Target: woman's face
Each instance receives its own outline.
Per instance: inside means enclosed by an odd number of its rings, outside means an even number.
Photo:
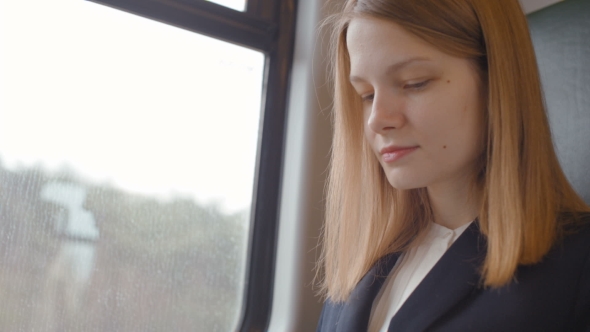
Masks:
[[[347,45],[351,61],[350,80],[357,93],[363,99],[364,127],[365,136],[381,165],[391,185],[398,189],[411,189],[472,180],[475,170],[476,161],[483,151],[483,107],[480,79],[471,61],[446,54],[392,22],[368,17],[356,17],[350,23],[347,34]]]

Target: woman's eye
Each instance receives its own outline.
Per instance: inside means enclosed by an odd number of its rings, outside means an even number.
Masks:
[[[406,89],[419,90],[425,87],[431,81],[429,80],[425,80],[425,81],[409,84],[404,85],[404,87],[402,88]]]
[[[374,97],[374,94],[369,94],[365,95],[362,95],[361,98],[363,102],[365,102],[372,101]]]

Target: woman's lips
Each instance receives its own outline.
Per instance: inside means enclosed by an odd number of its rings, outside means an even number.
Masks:
[[[381,150],[381,153],[383,161],[387,163],[391,163],[396,161],[411,153],[417,149],[418,149],[418,145],[414,147],[393,147],[385,148]]]

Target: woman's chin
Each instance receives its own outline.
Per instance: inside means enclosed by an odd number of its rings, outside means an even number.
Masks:
[[[417,179],[413,179],[409,177],[407,177],[396,175],[395,176],[389,175],[388,177],[387,175],[388,181],[393,188],[400,190],[407,190],[421,188],[425,187],[425,184]]]

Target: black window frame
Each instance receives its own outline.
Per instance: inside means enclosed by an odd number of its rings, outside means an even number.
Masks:
[[[252,204],[248,252],[248,260],[241,318],[239,326],[239,331],[265,331],[269,324],[272,304],[281,184],[284,141],[286,125],[286,110],[293,57],[297,0],[248,0],[246,10],[242,12],[203,0],[88,0],[154,20],[262,52],[265,56],[260,132]]]

